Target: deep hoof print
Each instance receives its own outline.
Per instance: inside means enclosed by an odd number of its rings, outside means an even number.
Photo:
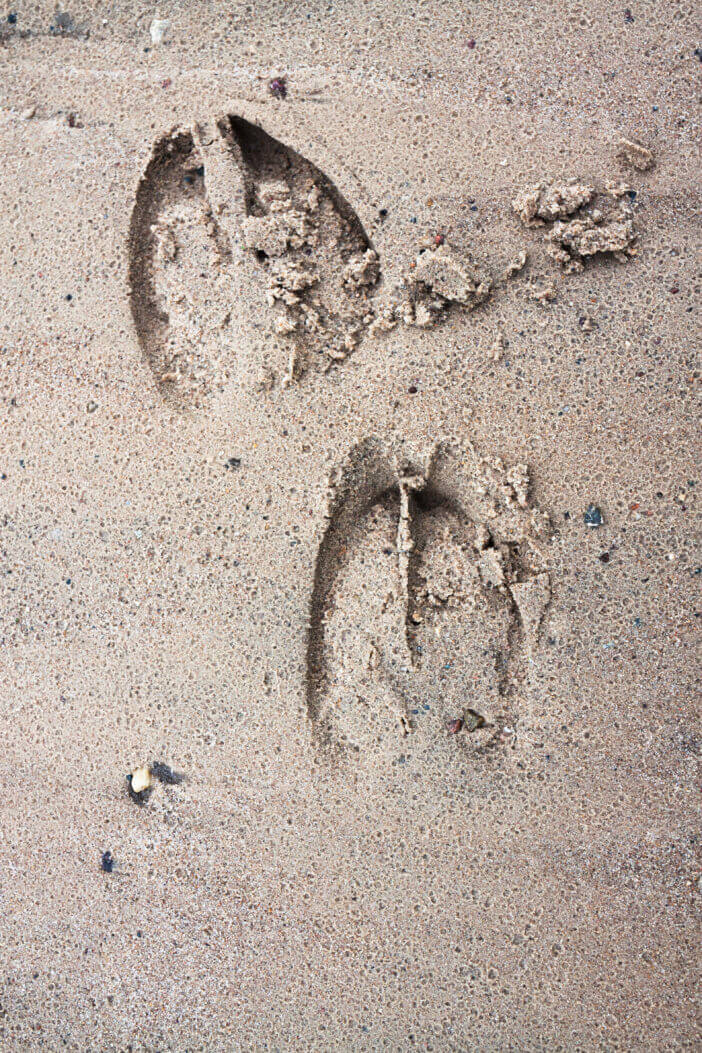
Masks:
[[[260,329],[283,385],[312,368],[324,372],[350,354],[373,319],[371,296],[380,279],[378,258],[358,218],[330,180],[299,154],[240,117],[225,117],[209,124],[176,131],[158,141],[138,189],[130,227],[130,299],[137,332],[148,361],[164,393],[191,403],[221,387],[234,372],[238,348],[255,329]]]
[[[543,548],[548,532],[548,518],[533,508],[528,499],[528,473],[524,466],[508,469],[498,460],[481,459],[471,448],[439,444],[422,465],[402,464],[375,442],[358,445],[330,484],[327,527],[319,549],[311,607],[307,691],[308,710],[319,743],[340,752],[397,754],[400,749],[476,749],[483,752],[512,743],[527,726],[528,657],[538,643],[540,626],[551,595]]]

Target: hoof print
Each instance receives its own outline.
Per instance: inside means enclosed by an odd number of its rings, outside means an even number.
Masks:
[[[537,646],[539,629],[551,596],[543,549],[549,520],[530,503],[528,470],[522,465],[508,470],[499,459],[480,458],[470,447],[439,443],[419,464],[408,464],[371,439],[358,445],[330,481],[325,530],[319,547],[310,612],[307,669],[307,709],[319,741],[338,750],[364,752],[396,747],[398,736],[412,735],[427,746],[464,711],[482,714],[473,739],[482,748],[499,739],[503,726],[518,724],[529,656]]]
[[[179,401],[195,405],[227,381],[236,367],[237,349],[263,328],[267,346],[275,343],[277,357],[285,361],[283,384],[292,382],[313,366],[322,373],[351,353],[372,320],[372,295],[380,279],[379,260],[356,214],[328,177],[301,155],[241,117],[229,116],[188,129],[178,129],[158,140],[137,191],[129,235],[129,283],[131,308],[141,347],[163,393]]]

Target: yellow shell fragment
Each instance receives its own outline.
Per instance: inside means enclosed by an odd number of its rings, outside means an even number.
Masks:
[[[134,793],[138,794],[149,788],[153,785],[153,779],[150,768],[143,766],[135,769],[131,774],[131,788]]]

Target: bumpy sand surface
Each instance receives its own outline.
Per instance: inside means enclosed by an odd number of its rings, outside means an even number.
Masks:
[[[699,42],[693,4],[416,3],[200,4],[74,3],[19,3],[0,20],[0,709],[0,1047],[9,1050],[694,1050],[702,1040],[695,1023],[700,880],[696,634],[699,630],[698,383]]]

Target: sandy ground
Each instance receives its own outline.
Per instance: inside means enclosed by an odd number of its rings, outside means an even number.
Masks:
[[[436,1050],[691,1050],[700,1046],[696,1006],[700,855],[695,640],[699,601],[694,522],[700,482],[696,361],[699,29],[692,4],[586,3],[161,3],[168,39],[152,45],[153,9],[131,2],[71,4],[70,15],[19,0],[0,22],[2,205],[0,212],[0,786],[0,1045],[9,1050],[431,1049]],[[599,196],[538,226],[525,225],[510,204],[524,190],[575,179]],[[125,776],[158,761],[186,778],[131,799]],[[610,237],[615,220],[636,233],[617,253],[579,254],[582,232]],[[642,143],[653,157],[619,156],[622,137]]]

